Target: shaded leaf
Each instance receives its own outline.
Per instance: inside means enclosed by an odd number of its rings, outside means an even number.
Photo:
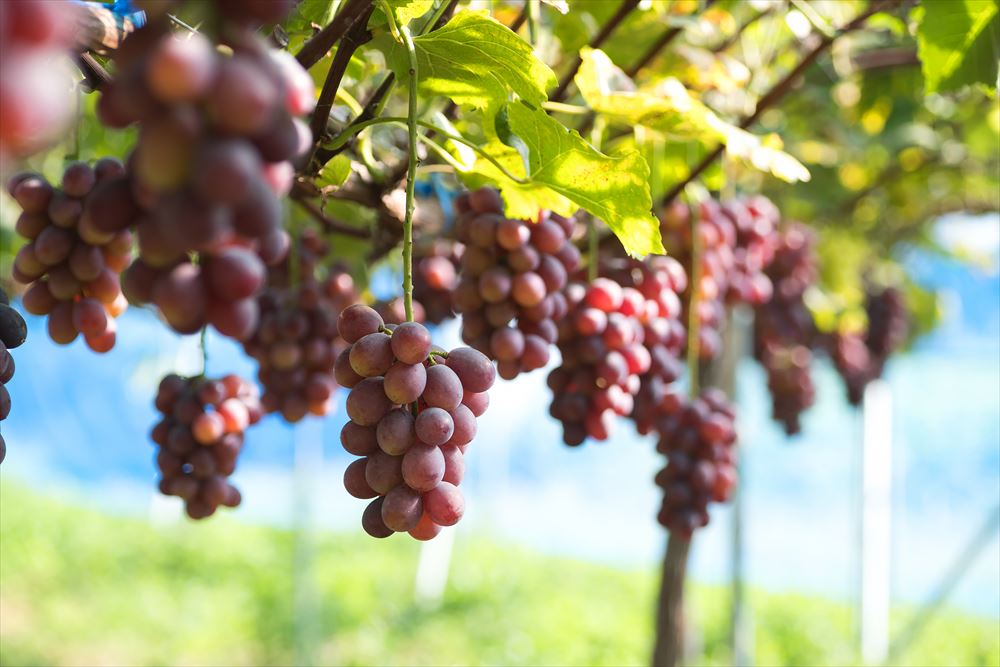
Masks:
[[[953,91],[971,83],[981,83],[996,89],[998,71],[997,44],[1000,39],[1000,5],[997,0],[928,0],[914,11],[918,21],[917,35],[919,56],[925,79],[925,92]]]

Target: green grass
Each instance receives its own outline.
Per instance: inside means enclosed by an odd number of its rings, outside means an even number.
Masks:
[[[356,535],[322,534],[312,544],[316,557],[306,572],[293,532],[243,524],[221,516],[203,524],[153,525],[145,521],[104,515],[48,500],[5,481],[0,490],[0,665],[301,665],[309,654],[322,665],[642,665],[647,661],[656,581],[652,572],[620,570],[536,553],[479,537],[459,537],[444,601],[438,609],[423,609],[414,602],[413,583],[419,546],[406,538],[377,542]],[[853,665],[851,610],[845,605],[810,597],[752,592],[757,665]],[[996,621],[947,614],[935,620],[900,665],[1000,665],[1000,633]],[[722,665],[730,663],[726,646],[728,599],[724,588],[692,585],[689,591],[701,654],[692,663]],[[295,571],[308,586],[296,592]],[[908,614],[902,610],[893,618],[897,628]]]

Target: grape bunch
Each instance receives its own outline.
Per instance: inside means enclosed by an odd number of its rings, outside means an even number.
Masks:
[[[701,261],[696,275],[692,270],[692,230],[691,211],[683,204],[677,201],[665,211],[661,221],[661,234],[667,253],[681,261],[689,276],[697,275],[697,282],[692,281],[683,299],[685,306],[691,302],[690,290],[697,289],[696,314],[698,322],[698,347],[700,359],[708,360],[717,357],[722,347],[721,330],[725,324],[726,306],[736,303],[760,304],[770,299],[773,288],[764,270],[772,258],[776,241],[777,210],[765,197],[755,197],[748,200],[736,200],[722,204],[713,200],[704,201],[698,206],[697,230]]]
[[[94,215],[101,231],[112,233],[134,225],[138,234],[139,256],[151,268],[167,270],[181,263],[192,252],[212,254],[233,244],[250,246],[265,257],[278,254],[287,241],[281,228],[281,196],[289,191],[295,174],[291,161],[307,153],[311,143],[311,131],[299,117],[315,107],[313,81],[288,52],[271,50],[249,31],[228,31],[225,45],[232,54],[224,56],[202,33],[173,34],[166,19],[152,22],[129,37],[115,54],[117,77],[102,89],[97,115],[105,125],[121,129],[136,122],[139,131],[136,144],[128,160],[128,174],[99,189],[91,205],[105,215]]]
[[[774,287],[772,300],[756,306],[754,324],[754,356],[766,369],[772,401],[772,418],[781,423],[788,435],[800,433],[800,415],[815,402],[815,389],[811,375],[812,349],[815,337],[813,318],[805,303],[805,293],[817,280],[817,259],[814,251],[815,235],[802,225],[792,225],[783,231],[767,273]]]
[[[623,264],[607,262],[601,269],[602,273],[623,287],[623,300],[631,303],[629,310],[635,310],[634,318],[643,326],[641,342],[649,358],[649,369],[640,375],[640,387],[634,398],[634,405],[631,415],[639,433],[645,435],[653,430],[660,411],[660,404],[669,388],[684,372],[684,365],[681,359],[686,341],[686,329],[680,319],[683,307],[679,297],[686,289],[687,277],[682,265],[674,257],[652,256],[642,261],[629,260]]]
[[[864,335],[856,331],[838,331],[833,334],[829,341],[830,354],[836,370],[844,381],[849,404],[856,407],[860,405],[862,401],[865,387],[874,378],[871,373],[873,366],[870,352],[866,344]]]
[[[375,310],[358,303],[343,310],[337,323],[341,337],[350,345],[338,356],[335,371],[338,384],[352,388],[345,404],[349,420],[341,431],[341,441],[346,451],[361,458],[351,463],[345,471],[344,484],[350,494],[360,499],[373,499],[362,515],[362,526],[372,537],[385,538],[395,532],[407,532],[417,540],[430,540],[444,527],[456,524],[464,512],[464,500],[458,488],[464,473],[464,452],[476,434],[476,418],[486,412],[489,390],[497,374],[490,360],[475,349],[460,347],[447,353],[432,346],[429,331],[420,323],[408,322],[389,328]]]
[[[715,389],[706,389],[692,401],[679,394],[668,394],[664,403],[664,410],[657,427],[660,435],[657,450],[668,457],[668,463],[655,477],[656,484],[663,489],[664,497],[657,520],[672,533],[689,540],[695,529],[708,525],[708,506],[710,502],[724,502],[729,499],[737,481],[734,446],[736,442],[735,413],[724,393]]]
[[[868,321],[868,328],[865,340],[874,364],[873,376],[881,377],[885,363],[891,355],[905,343],[909,330],[909,316],[903,292],[898,288],[890,286],[876,292],[872,287],[867,290],[865,307]]]
[[[358,294],[350,274],[340,268],[332,268],[323,280],[317,278],[317,259],[325,255],[328,249],[324,241],[317,236],[304,232],[296,249],[298,278],[290,280],[288,261],[272,272],[272,281],[257,299],[261,315],[260,324],[250,339],[244,343],[244,351],[258,362],[258,379],[264,390],[260,402],[267,413],[279,412],[286,421],[294,424],[308,415],[325,416],[334,410],[334,396],[337,386],[333,372],[336,359],[346,345],[338,335],[337,319],[341,311],[358,301]]]
[[[11,398],[8,390],[5,385],[12,379],[15,371],[15,362],[9,350],[18,347],[25,341],[27,334],[27,327],[21,315],[10,306],[7,294],[0,288],[0,423],[7,418],[11,409]],[[0,434],[0,464],[4,460],[6,453],[6,443]]]
[[[568,304],[568,313],[558,324],[558,345],[562,359],[561,364],[550,373],[547,380],[554,396],[550,409],[551,416],[563,423],[563,441],[570,446],[579,446],[588,437],[603,441],[609,437],[616,416],[627,416],[632,413],[641,384],[640,377],[650,371],[653,363],[650,352],[645,345],[644,314],[661,313],[659,304],[646,298],[635,288],[624,288],[609,278],[597,278],[587,286],[572,282],[564,291]]]
[[[458,282],[458,273],[464,249],[463,244],[445,239],[441,239],[414,249],[413,295],[415,311],[418,302],[423,310],[423,320],[431,324],[438,324],[455,316],[452,298],[452,293]]]
[[[778,225],[780,221],[780,214],[776,206],[764,196],[758,195],[745,199],[737,199],[721,204],[721,211],[732,223],[736,233],[735,242],[732,246],[733,263],[726,282],[726,301],[731,304],[744,303],[757,306],[770,300],[773,290],[773,283],[766,271],[773,259],[779,243]]]
[[[235,470],[238,456],[242,448],[245,428],[260,421],[262,413],[256,387],[236,375],[229,375],[217,380],[201,377],[185,378],[172,374],[161,379],[154,404],[163,417],[152,429],[151,439],[159,447],[155,462],[161,475],[159,489],[164,495],[181,497],[184,501],[187,514],[191,519],[203,519],[212,516],[219,506],[236,507],[241,503],[240,492],[227,481]]]
[[[513,379],[520,373],[544,367],[549,362],[549,348],[558,338],[557,322],[567,315],[568,305],[561,291],[579,264],[580,253],[570,241],[574,226],[570,220],[554,214],[543,215],[535,222],[504,218],[502,201],[497,190],[483,188],[456,198],[458,240],[464,244],[459,282],[453,293],[454,306],[462,316],[462,337],[465,342],[498,362],[498,374],[505,379]]]
[[[836,369],[846,384],[848,402],[853,406],[859,406],[863,399],[864,390],[868,383],[882,376],[887,359],[904,343],[908,335],[909,319],[905,298],[901,290],[892,286],[877,290],[869,284],[866,291],[865,308],[868,320],[868,331],[862,332],[852,330],[835,332],[827,343]]]
[[[23,157],[43,149],[56,142],[71,122],[76,106],[76,94],[72,68],[67,57],[72,47],[76,8],[72,3],[32,0],[4,0],[0,5],[0,42],[3,46],[3,56],[0,60],[0,155],[0,170],[4,170],[9,160]]]
[[[29,285],[23,299],[24,307],[29,313],[48,316],[48,332],[53,341],[66,346],[82,334],[88,347],[95,352],[104,353],[113,348],[116,338],[116,319],[129,305],[119,286],[119,274],[130,262],[132,235],[127,229],[108,234],[94,232],[94,220],[84,212],[94,190],[124,174],[124,167],[114,159],[99,160],[94,167],[78,162],[65,167],[60,188],[55,188],[39,175],[24,173],[14,176],[8,184],[8,190],[22,210],[15,226],[17,233],[28,241],[16,254],[12,273],[15,280]]]
[[[178,333],[191,334],[210,324],[223,335],[242,341],[252,335],[258,324],[259,306],[255,298],[265,282],[267,271],[264,263],[256,253],[246,247],[230,246],[209,254],[202,255],[198,263],[187,258],[169,268],[157,269],[138,259],[130,265],[123,275],[122,285],[129,302],[136,304],[154,303],[168,325]]]

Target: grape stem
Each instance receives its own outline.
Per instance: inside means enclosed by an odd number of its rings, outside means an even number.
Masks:
[[[380,0],[381,6],[388,20],[390,31],[395,39],[406,48],[408,59],[408,112],[405,120],[408,133],[407,167],[405,216],[403,223],[403,245],[402,249],[403,271],[403,296],[405,317],[406,321],[413,321],[413,290],[412,267],[413,232],[413,216],[415,205],[415,181],[417,168],[418,120],[418,93],[417,89],[418,75],[418,63],[415,45],[407,25],[398,26],[391,8],[385,0]]]
[[[202,360],[202,369],[200,375],[201,378],[207,374],[208,355],[207,350],[207,327],[202,327],[200,332],[199,343]]]
[[[408,163],[406,187],[406,204],[404,224],[403,253],[403,288],[404,310],[407,321],[413,321],[413,271],[412,262],[413,240],[413,217],[415,205],[415,184],[417,165],[417,124],[418,102],[417,92],[418,66],[414,42],[407,26],[402,26],[400,31],[406,47],[409,60],[408,78],[409,78],[407,127],[408,131]]]
[[[431,350],[429,353],[429,357],[438,356],[447,359],[449,355],[447,352],[440,351],[436,350]]]

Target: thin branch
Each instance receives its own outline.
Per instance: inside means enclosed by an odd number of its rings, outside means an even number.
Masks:
[[[508,26],[510,30],[516,33],[525,22],[528,19],[529,7],[531,0],[525,0],[525,4],[522,10],[512,23]]]
[[[314,140],[314,154],[323,139],[324,131],[334,100],[352,56],[359,47],[371,40],[371,34],[367,28],[367,22],[374,8],[370,5],[358,18],[344,35],[340,46],[337,50],[329,69],[310,123],[310,127]],[[313,164],[311,159],[307,164]]]
[[[735,32],[724,39],[710,50],[716,54],[722,53],[732,47],[741,37],[748,28],[761,19],[771,14],[773,10],[771,7],[756,13],[737,28]]]
[[[104,85],[112,82],[112,77],[107,71],[90,53],[84,52],[78,56],[78,63],[86,78],[92,90],[98,90]]]
[[[647,65],[661,53],[684,29],[682,26],[674,26],[667,29],[647,50],[634,64],[624,71],[630,78],[634,77],[641,69]],[[713,4],[714,0],[706,0],[704,8],[708,8]]]
[[[343,235],[361,239],[368,239],[372,237],[369,231],[341,223],[334,220],[327,215],[318,207],[310,201],[306,199],[297,198],[295,201],[329,232],[337,233]]]
[[[599,48],[615,30],[639,4],[640,0],[623,0],[617,11],[608,20],[588,45],[592,48]],[[558,102],[564,99],[567,91],[582,63],[582,58],[578,54],[569,69],[563,76],[558,86],[549,99]]]
[[[856,69],[864,71],[899,67],[916,66],[921,63],[914,48],[902,48],[880,49],[857,54],[852,59],[853,64]]]
[[[373,6],[372,0],[348,0],[343,8],[326,27],[306,42],[295,57],[306,70],[323,58],[329,51],[348,31],[361,17],[372,10]]]
[[[866,10],[832,36],[823,38],[809,53],[804,56],[797,66],[778,82],[758,101],[754,112],[740,122],[738,127],[745,129],[752,125],[763,113],[790,92],[800,77],[821,55],[827,51],[838,38],[862,27],[871,16],[889,6],[898,4],[899,0],[889,0],[885,2],[872,2]],[[663,204],[669,203],[679,195],[687,185],[700,176],[725,151],[725,145],[720,143],[693,168],[685,179],[673,187],[662,199]]]

